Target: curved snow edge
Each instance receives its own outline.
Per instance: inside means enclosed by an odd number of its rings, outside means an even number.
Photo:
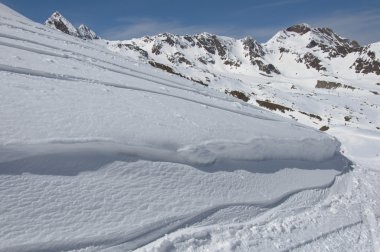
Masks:
[[[326,160],[332,158],[340,149],[340,143],[336,138],[322,136],[324,137],[318,138],[288,139],[266,138],[253,139],[246,142],[218,141],[209,141],[196,145],[191,145],[178,149],[178,153],[182,158],[191,163],[202,164],[209,164],[213,163],[217,160],[229,159],[246,161],[283,160],[320,161]]]
[[[117,154],[121,154],[129,156],[137,156],[144,159],[151,160],[181,163],[191,165],[210,165],[218,161],[232,160],[239,161],[291,160],[308,161],[319,162],[333,158],[340,151],[340,142],[331,137],[322,136],[318,138],[285,139],[271,138],[257,138],[246,141],[236,141],[226,140],[206,141],[196,145],[188,145],[175,149],[166,149],[164,144],[146,145],[136,145],[117,142],[109,138],[87,138],[49,139],[20,144],[14,143],[9,143],[0,147],[0,163],[2,163],[34,156],[59,153],[77,152],[75,153],[95,152],[110,155]]]

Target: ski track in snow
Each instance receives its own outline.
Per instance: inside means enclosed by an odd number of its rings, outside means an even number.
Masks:
[[[281,123],[284,121],[262,116],[254,115],[240,111],[226,108],[219,106],[213,104],[191,99],[184,97],[163,92],[151,90],[143,88],[135,87],[119,84],[112,83],[91,79],[69,75],[57,74],[35,70],[16,67],[0,64],[0,71],[11,72],[11,73],[20,74],[31,76],[47,78],[61,80],[77,82],[80,81],[107,86],[118,88],[127,89],[136,91],[140,91],[150,93],[166,96],[183,100],[195,103],[204,105],[209,107],[226,111],[233,113],[264,120],[268,120],[277,122]],[[156,82],[151,80],[150,80],[152,82]]]

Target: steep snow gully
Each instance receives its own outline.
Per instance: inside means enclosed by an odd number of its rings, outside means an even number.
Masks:
[[[352,155],[353,142],[367,144],[350,131],[341,130],[336,133],[343,145],[334,137],[182,78],[162,72],[146,64],[110,51],[99,41],[82,40],[33,22],[0,3],[0,251],[190,251],[245,251],[374,250],[379,248],[379,207],[376,194],[376,185],[379,181],[378,160]],[[376,146],[380,142],[378,136],[361,132]]]

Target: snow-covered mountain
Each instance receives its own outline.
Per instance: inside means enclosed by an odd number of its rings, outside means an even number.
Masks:
[[[325,34],[322,40],[316,40],[323,31],[303,25],[279,33],[291,36],[272,43],[260,44],[251,38],[238,40],[204,33],[192,36],[177,36],[166,34],[127,41],[115,41],[83,39],[88,30],[80,31],[58,14],[47,26],[33,22],[0,3],[0,251],[289,251],[332,250],[355,251],[379,250],[379,229],[380,202],[377,188],[380,182],[379,92],[380,84],[378,74],[355,69],[376,68],[378,43],[359,50],[354,42],[341,39],[327,31],[337,44],[333,44]],[[322,61],[327,70],[319,70],[296,60],[311,52]],[[301,47],[309,38],[322,45],[328,41],[331,48],[327,50],[324,46]],[[285,51],[279,48],[289,38],[295,43]],[[331,56],[337,46],[347,46],[352,52],[337,50],[339,55]],[[288,60],[289,68],[276,62],[280,56]],[[346,69],[350,62],[356,65]]]
[[[84,39],[99,39],[95,32],[90,29],[90,28],[83,24],[82,24],[77,28],[76,28],[64,17],[57,11],[56,11],[45,21],[45,25],[49,27],[63,32],[70,35]]]
[[[201,84],[235,96],[241,99],[276,111],[281,114],[318,128],[325,126],[344,123],[361,124],[366,128],[380,128],[378,120],[368,119],[362,112],[362,106],[369,106],[377,109],[379,89],[380,58],[380,51],[377,43],[362,47],[357,42],[343,38],[328,28],[312,28],[306,24],[299,24],[279,32],[265,44],[260,44],[252,38],[235,39],[206,33],[190,36],[181,36],[164,33],[156,36],[147,36],[142,38],[123,41],[106,41],[106,45],[110,50],[143,62],[147,62],[154,66],[170,73],[178,75]],[[307,105],[297,97],[301,95],[310,98],[308,103],[316,106]],[[334,110],[338,100],[342,106],[342,110]],[[349,122],[343,118],[355,118]],[[348,105],[349,100],[353,108]],[[362,100],[363,94],[366,101]]]
[[[362,72],[361,69],[352,69],[355,62],[366,49],[355,42],[341,37],[328,28],[312,28],[305,24],[299,24],[279,32],[265,44],[260,44],[252,38],[235,39],[206,33],[190,36],[179,36],[165,33],[159,35],[123,41],[109,41],[109,48],[114,51],[154,60],[172,67],[177,68],[179,72],[183,72],[183,68],[196,68],[200,71],[215,73],[226,72],[250,75],[265,74],[275,76],[280,74],[301,77],[313,74],[337,76],[343,77],[349,72]],[[366,74],[372,73],[376,75],[378,67],[373,69],[367,68]],[[337,68],[345,70],[342,72],[333,71]],[[379,63],[379,58],[371,59],[375,62]],[[207,83],[206,75],[202,80]],[[288,72],[290,66],[294,72]],[[378,55],[380,52],[370,51]]]

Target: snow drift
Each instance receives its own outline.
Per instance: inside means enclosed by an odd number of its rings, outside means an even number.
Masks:
[[[87,41],[61,33],[31,21],[0,4],[0,199],[0,251],[40,251],[85,249],[92,250],[120,248],[125,251],[138,248],[179,229],[198,224],[216,214],[226,211],[225,220],[233,219],[235,207],[274,208],[296,193],[309,189],[327,188],[332,185],[336,177],[348,168],[347,160],[339,154],[339,142],[326,134],[245,103],[182,78],[158,71],[151,66],[111,52],[98,41]]]

